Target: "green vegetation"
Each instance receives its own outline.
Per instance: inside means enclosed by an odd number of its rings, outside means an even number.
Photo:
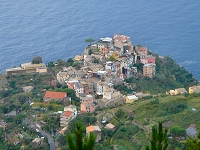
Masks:
[[[112,56],[110,56],[108,60],[109,61],[115,61],[116,59]]]
[[[42,57],[41,56],[37,56],[32,59],[32,64],[38,64],[42,63]]]
[[[190,138],[187,142],[188,146],[187,145],[187,150],[200,150],[200,143],[199,139],[197,140],[198,139],[194,139]]]
[[[184,88],[188,89],[188,87],[192,85],[196,85],[198,83],[196,79],[193,78],[192,74],[187,71],[182,67],[179,66],[174,60],[167,56],[168,57],[164,57],[164,59],[159,58],[158,55],[153,54],[156,56],[156,76],[155,76],[152,78],[145,77],[141,76],[138,76],[130,78],[125,79],[125,82],[129,83],[135,92],[136,91],[149,92],[153,94],[162,93],[164,93],[172,89],[184,87]],[[143,71],[142,70],[142,65],[140,64],[133,65],[137,67],[139,72]],[[123,88],[120,89],[123,90]]]
[[[166,150],[168,146],[168,141],[167,134],[168,130],[165,128],[164,130],[162,124],[160,121],[158,127],[152,127],[152,137],[150,143],[150,147],[148,146],[147,145],[146,150]]]
[[[179,126],[173,126],[172,128],[171,126],[170,133],[176,136],[185,136],[186,134],[186,130],[183,128]]]
[[[91,38],[88,38],[85,40],[86,43],[90,43],[91,46],[91,43],[95,41],[95,40]]]
[[[84,130],[83,126],[79,123],[76,124],[76,129],[74,131],[74,135],[70,134],[67,137],[67,139],[70,150],[94,150],[94,147],[96,138],[94,134],[92,133],[91,133],[88,135],[84,137],[83,134],[84,134]]]

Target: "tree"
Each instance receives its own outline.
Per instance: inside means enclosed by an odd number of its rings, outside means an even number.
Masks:
[[[195,139],[189,138],[187,141],[187,150],[200,150],[200,141],[199,141]]]
[[[118,109],[116,113],[115,112],[115,116],[119,118],[123,117],[125,113],[122,109]]]
[[[170,129],[170,133],[177,136],[185,136],[186,134],[186,130],[185,129],[180,127],[181,126],[174,126]]]
[[[32,59],[32,64],[38,64],[42,63],[42,57],[41,56],[37,56]]]
[[[94,150],[94,148],[96,137],[93,133],[89,133],[91,134],[88,136],[83,137],[84,128],[83,128],[82,124],[78,123],[76,125],[76,129],[74,131],[74,135],[70,134],[67,136],[67,140],[69,145],[70,150]]]
[[[86,43],[90,43],[91,46],[91,43],[95,41],[95,40],[91,38],[88,38],[85,40]]]
[[[159,122],[158,128],[154,126],[153,128],[152,126],[152,137],[150,143],[151,146],[150,147],[148,146],[147,145],[146,150],[166,150],[168,146],[168,142],[167,135],[168,129],[164,128],[166,129],[163,129],[162,124],[163,123]]]

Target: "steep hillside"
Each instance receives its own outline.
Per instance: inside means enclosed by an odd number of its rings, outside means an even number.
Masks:
[[[173,59],[168,56],[164,57],[160,57],[157,55],[153,54],[156,58],[156,75],[152,78],[145,77],[141,75],[135,76],[134,77],[125,79],[125,83],[129,83],[131,89],[133,89],[135,91],[149,92],[153,94],[160,93],[165,93],[165,92],[170,90],[171,89],[180,88],[184,87],[184,88],[188,89],[188,87],[192,85],[196,85],[198,82],[193,76],[192,74],[187,71],[182,67],[176,63]],[[122,90],[125,88],[118,88],[118,90]]]

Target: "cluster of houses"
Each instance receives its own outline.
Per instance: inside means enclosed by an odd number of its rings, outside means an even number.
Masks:
[[[83,55],[78,55],[73,59],[81,65],[79,71],[71,66],[67,67],[63,67],[63,69],[56,74],[57,81],[61,84],[67,84],[68,88],[72,89],[76,92],[76,96],[80,98],[80,113],[90,113],[95,111],[97,107],[101,108],[114,106],[117,104],[132,103],[144,94],[138,92],[137,95],[130,95],[124,96],[118,91],[114,89],[114,85],[117,85],[123,82],[126,77],[131,77],[135,74],[138,74],[138,68],[133,64],[142,63],[143,69],[142,74],[147,77],[152,78],[155,74],[156,61],[155,57],[149,54],[147,48],[139,45],[133,46],[131,40],[130,42],[130,37],[123,35],[115,34],[113,38],[102,38],[96,43],[89,46],[85,48]],[[43,73],[47,72],[47,68],[44,63],[36,64],[29,63],[25,63],[20,65],[20,67],[7,69],[5,70],[6,75],[15,75],[31,73]],[[64,128],[59,132],[63,134],[67,128],[68,123],[76,117],[78,113],[76,106],[70,105],[65,107],[63,111],[60,115],[60,126]],[[58,92],[46,91],[43,99],[45,103],[52,100],[57,100],[64,101],[68,100],[71,105],[71,98],[67,96],[67,92]],[[98,134],[96,141],[101,140],[101,129],[97,126],[90,126],[86,128],[86,133],[95,132]],[[188,92],[183,88],[172,90],[166,93],[172,95],[182,94]],[[200,86],[194,86],[189,88],[189,93],[200,92]],[[33,88],[32,86],[28,86],[23,88],[23,92],[30,92]],[[114,125],[108,124],[104,127],[108,129],[114,130]],[[32,142],[37,144],[41,142],[37,139]],[[188,128],[188,133],[190,130]]]
[[[200,93],[200,86],[192,86],[190,87],[189,87],[188,91],[184,88],[180,88],[173,90],[168,91],[170,92],[166,92],[166,94],[173,95],[175,95],[187,93],[191,94],[192,93]]]
[[[97,106],[101,107],[107,107],[115,105],[117,103],[121,104],[124,103],[124,96],[118,91],[113,88],[114,85],[119,84],[123,82],[125,77],[130,77],[137,73],[137,67],[134,67],[134,64],[138,63],[138,61],[143,64],[143,75],[152,78],[155,74],[155,68],[156,64],[155,57],[151,55],[148,55],[148,51],[146,47],[143,47],[139,45],[135,47],[132,44],[129,37],[124,35],[115,34],[113,38],[102,38],[96,43],[89,46],[85,48],[83,55],[78,55],[73,59],[81,64],[79,70],[77,70],[71,66],[62,68],[64,70],[59,71],[56,76],[59,83],[63,84],[64,82],[70,88],[76,91],[76,95],[81,99],[81,112],[93,112]],[[103,98],[96,100],[94,94]],[[133,95],[132,97],[128,96],[133,99]]]

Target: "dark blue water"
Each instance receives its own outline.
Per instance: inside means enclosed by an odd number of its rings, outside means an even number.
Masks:
[[[78,54],[83,53],[84,48],[87,44],[84,42],[86,38],[90,37],[97,40],[101,37],[112,36],[116,33],[124,34],[130,36],[134,45],[138,44],[146,46],[154,52],[164,56],[169,55],[190,72],[200,81],[200,53],[199,49],[200,45],[200,10],[200,1],[191,2],[187,0],[178,1],[168,0],[164,2],[139,0],[125,1],[120,0],[110,1],[86,0],[82,1],[78,0],[68,1],[49,1],[51,0],[39,1],[12,0],[6,1],[1,0],[0,5],[0,72],[3,73],[6,68],[17,66],[21,63],[31,61],[33,57],[38,55],[42,56],[44,62],[55,61],[60,58],[65,60]]]

